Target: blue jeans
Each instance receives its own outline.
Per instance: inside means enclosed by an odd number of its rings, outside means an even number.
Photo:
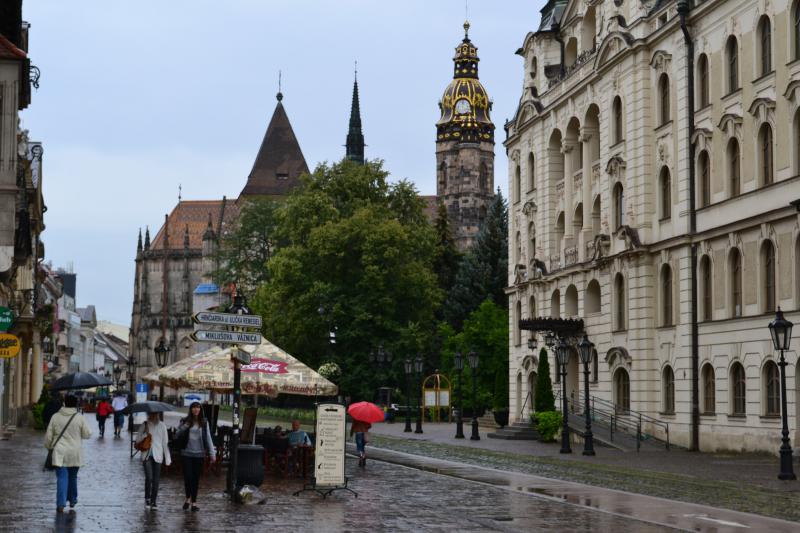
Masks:
[[[355,437],[356,445],[358,453],[361,455],[365,453],[365,447],[366,443],[365,438],[365,434],[362,432],[356,432]]]
[[[67,500],[74,505],[77,501],[78,494],[77,485],[77,478],[79,467],[56,467],[57,499],[57,507],[65,507]]]

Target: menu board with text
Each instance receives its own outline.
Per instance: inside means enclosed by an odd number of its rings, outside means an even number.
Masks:
[[[345,443],[346,413],[344,405],[335,404],[320,404],[317,409],[315,458],[314,473],[316,486],[336,486],[345,484]]]

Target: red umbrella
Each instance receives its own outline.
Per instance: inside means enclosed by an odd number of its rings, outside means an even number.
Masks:
[[[378,406],[370,402],[362,401],[350,405],[347,411],[353,419],[368,423],[382,422],[385,418],[384,411]]]

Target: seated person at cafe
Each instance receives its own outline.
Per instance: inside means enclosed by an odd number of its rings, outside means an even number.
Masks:
[[[289,444],[291,447],[295,447],[303,445],[311,445],[311,440],[307,433],[300,429],[300,424],[298,420],[292,420],[292,431],[288,433]]]

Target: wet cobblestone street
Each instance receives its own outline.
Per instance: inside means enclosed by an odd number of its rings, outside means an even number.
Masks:
[[[162,477],[158,511],[148,511],[143,506],[143,473],[139,461],[128,458],[129,440],[93,437],[84,443],[84,465],[79,474],[79,501],[74,514],[55,513],[55,491],[54,474],[40,469],[45,456],[41,433],[21,428],[11,440],[0,442],[0,453],[4,458],[0,488],[0,531],[110,531],[114,532],[185,531],[243,532],[248,531],[527,531],[548,530],[571,531],[668,531],[667,527],[649,524],[540,497],[512,492],[484,484],[372,460],[366,469],[358,469],[355,460],[348,458],[346,469],[358,498],[341,491],[324,500],[316,494],[305,493],[295,497],[292,493],[303,486],[300,480],[280,480],[268,476],[261,488],[267,497],[264,505],[233,506],[223,494],[224,476],[209,475],[201,480],[200,513],[182,511],[183,483],[179,473]],[[93,418],[86,418],[95,427]]]

